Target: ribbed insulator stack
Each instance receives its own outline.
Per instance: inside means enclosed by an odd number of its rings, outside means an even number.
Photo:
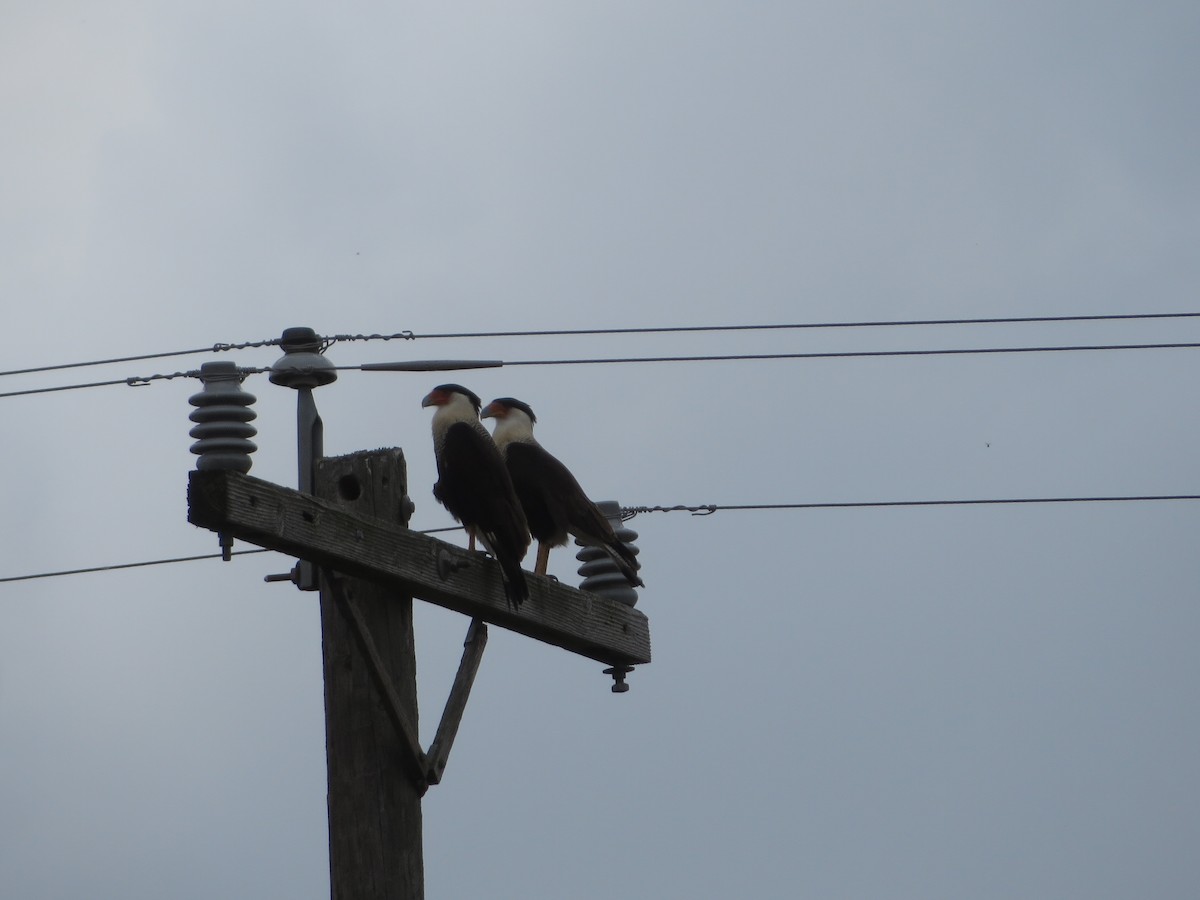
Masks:
[[[606,551],[599,547],[583,546],[576,541],[577,546],[582,546],[575,557],[583,563],[577,570],[582,579],[580,589],[604,596],[632,607],[638,600],[637,590],[631,586]],[[601,501],[596,504],[622,542],[628,545],[635,555],[639,552],[634,542],[638,533],[624,526],[621,517],[621,506],[615,501]]]
[[[199,457],[195,466],[200,471],[227,470],[247,473],[253,464],[249,455],[258,449],[250,439],[256,435],[256,428],[249,423],[256,418],[256,412],[251,407],[256,401],[255,396],[243,390],[241,386],[244,376],[235,363],[228,361],[204,363],[200,370],[200,379],[204,385],[203,391],[189,397],[189,403],[197,408],[188,417],[196,424],[189,433],[196,441],[189,449]]]

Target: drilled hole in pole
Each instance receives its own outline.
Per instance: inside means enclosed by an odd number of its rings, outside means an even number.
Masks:
[[[338,489],[340,497],[344,500],[351,501],[358,499],[361,495],[362,491],[362,486],[357,476],[353,474],[348,474],[341,477],[338,481]]]

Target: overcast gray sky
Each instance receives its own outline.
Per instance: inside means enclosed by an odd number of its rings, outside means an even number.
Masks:
[[[822,3],[106,3],[10,0],[0,8],[0,282],[9,369],[273,338],[296,324],[327,334],[630,327],[1200,311],[1199,8],[1194,2]],[[1182,502],[652,514],[636,517],[655,658],[619,697],[595,663],[495,629],[445,777],[424,800],[429,898],[1193,898],[1200,884],[1198,505]],[[319,621],[314,597],[261,579],[291,562],[262,556],[0,584],[0,883],[11,898],[319,898],[328,895]],[[454,375],[482,396],[517,395],[538,410],[541,441],[569,464],[592,495],[630,506],[1198,493],[1195,349],[1149,351],[507,368]],[[0,398],[7,475],[0,482],[0,577],[214,552],[215,538],[185,523],[191,379]],[[338,364],[425,357],[528,359],[1200,341],[1200,321],[1168,321],[338,344],[329,353]],[[451,524],[429,492],[435,477],[424,394],[441,376],[351,373],[318,392],[329,454],[403,446],[420,529]],[[422,605],[417,616],[423,740],[428,743],[460,654],[466,620]],[[257,477],[294,482],[294,395],[259,378]],[[0,378],[0,392],[196,369],[204,355]],[[279,354],[270,347],[222,356],[246,366],[268,366]],[[550,571],[573,581],[573,553],[558,550]]]

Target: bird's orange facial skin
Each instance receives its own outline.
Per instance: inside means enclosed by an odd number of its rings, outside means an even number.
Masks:
[[[441,390],[433,390],[422,399],[422,407],[435,406],[444,405],[449,399],[447,393]]]
[[[481,414],[481,418],[493,417],[498,418],[504,418],[508,412],[508,408],[502,404],[492,402],[486,407]]]

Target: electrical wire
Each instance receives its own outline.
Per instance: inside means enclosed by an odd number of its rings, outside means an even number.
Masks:
[[[403,333],[414,339],[576,336],[714,332],[891,327],[960,325],[1054,323],[1200,317],[1200,312],[1179,313],[1119,314],[968,318],[858,321],[836,321],[807,323],[648,327],[544,330],[528,330],[446,333]]]
[[[76,368],[140,361],[206,353],[216,353],[278,345],[281,339],[272,339],[234,344],[226,343],[219,343],[199,348],[93,360],[48,365],[5,371],[0,371],[0,377],[53,371]]]
[[[129,379],[117,379],[105,381],[72,384],[49,387],[37,388],[0,393],[0,398],[49,393],[123,384],[136,387],[136,379]]]
[[[748,354],[517,360],[430,360],[338,366],[329,367],[336,371],[451,371],[463,369],[513,367],[653,363],[681,363],[851,358],[870,358],[1067,352],[1190,349],[1200,348],[1198,342],[1177,342],[1173,343],[1082,345],[865,351],[828,351],[762,354]],[[199,371],[192,371],[14,391],[0,393],[0,399],[19,396],[121,384],[138,387],[157,380],[167,380],[182,377],[199,378]],[[260,374],[272,371],[270,367],[241,369],[243,375]]]
[[[1200,500],[1200,495],[1176,494],[1170,495],[1097,496],[942,500],[872,501],[754,504],[719,504],[660,506],[630,506],[621,508],[621,518],[626,521],[642,513],[660,512],[688,512],[695,516],[705,516],[724,511],[804,510],[852,508],[925,507],[1006,505],[1061,504]],[[96,573],[222,558],[220,552],[191,556],[54,571],[14,576],[0,577],[0,583],[9,583],[72,575]],[[420,530],[419,533],[428,534],[462,530],[462,525]],[[264,547],[250,550],[233,551],[232,555],[237,556],[275,552]]]
[[[14,576],[0,577],[0,583],[7,583],[25,581],[72,575],[95,573],[213,559],[223,559],[222,553],[214,553],[136,562],[107,565]],[[230,556],[237,556],[277,552],[264,548],[233,551]],[[462,530],[462,525],[420,530],[419,533],[430,534]]]
[[[173,558],[72,569],[17,576],[0,577],[0,583],[7,583],[81,574],[86,574],[179,563],[210,559],[222,559],[221,553],[215,553]],[[274,551],[262,548],[250,550],[233,551],[231,555],[235,556],[266,553]]]
[[[1195,318],[1200,317],[1200,312],[1176,312],[1172,313],[1094,314],[1063,316],[1037,316],[821,322],[610,328],[418,333],[409,330],[388,334],[334,334],[321,339],[328,344],[339,342],[520,337],[702,333],[758,331],[964,325],[1055,323],[1095,321],[1120,321]],[[220,343],[196,348],[37,366],[0,372],[1,377],[209,353],[218,353],[280,345],[281,338],[235,343]],[[85,387],[121,383],[114,381],[78,386]]]
[[[1200,500],[1200,495],[1177,494],[1171,495],[1103,496],[937,500],[827,502],[720,505],[716,504],[661,506],[641,506],[621,507],[622,520],[628,520],[642,513],[659,512],[688,512],[695,516],[707,516],[719,511],[809,510],[817,509],[915,507],[1047,504],[1173,501],[1190,500]]]
[[[160,380],[171,380],[179,378],[200,378],[201,374],[199,370],[192,370],[146,376],[136,376],[112,380],[29,389],[0,393],[0,398],[13,397],[106,386],[123,385],[134,387],[143,387]],[[244,378],[250,375],[269,373],[273,370],[269,366],[259,368],[242,368],[238,370]]]
[[[1091,351],[1189,349],[1200,348],[1200,343],[1157,343],[1149,344],[1075,345],[1022,347],[966,348],[923,350],[843,351],[757,354],[705,355],[665,357],[636,357],[524,360],[502,362],[501,366],[579,365],[678,362],[758,361],[773,360],[932,356],[986,354],[1008,354]]]

